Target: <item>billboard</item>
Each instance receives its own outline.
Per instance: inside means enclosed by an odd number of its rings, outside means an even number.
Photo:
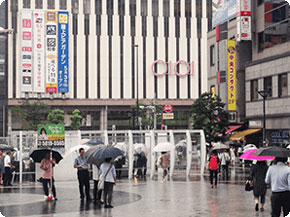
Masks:
[[[69,92],[69,42],[69,13],[60,11],[59,13],[58,11],[58,92],[64,93]]]
[[[247,40],[251,40],[251,0],[238,0],[237,7],[237,41]]]
[[[228,111],[236,111],[236,87],[237,89],[236,80],[236,41],[232,40],[228,40],[227,43],[227,78],[228,94],[228,98],[227,103],[228,107]]]
[[[49,93],[56,93],[57,91],[57,12],[55,11],[46,11],[46,92]]]
[[[32,55],[33,47],[32,20],[32,11],[30,10],[22,10],[21,13],[21,34],[21,66],[21,90],[24,92],[32,92],[33,90],[33,68]]]
[[[214,27],[227,21],[235,17],[236,17],[237,7],[237,0],[212,0],[212,4],[213,22],[213,27]]]
[[[37,140],[38,148],[45,148],[60,147],[64,147],[65,145],[65,129],[64,125],[58,124],[48,124],[38,129]]]
[[[37,93],[41,93],[45,92],[45,58],[44,54],[45,42],[44,38],[45,24],[45,15],[44,11],[34,11],[33,14],[33,31],[34,35],[33,46],[33,54],[34,70],[33,87],[34,85],[33,91]]]

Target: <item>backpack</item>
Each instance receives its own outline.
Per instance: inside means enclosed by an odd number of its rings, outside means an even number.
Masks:
[[[209,164],[209,170],[218,170],[218,156],[211,156]]]

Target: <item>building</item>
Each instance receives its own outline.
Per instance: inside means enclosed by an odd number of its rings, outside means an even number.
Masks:
[[[8,123],[9,130],[21,129],[21,123],[13,120],[11,109],[23,101],[33,102],[38,101],[63,109],[66,114],[66,124],[69,125],[69,115],[76,107],[80,110],[84,118],[83,129],[111,129],[114,124],[118,130],[132,128],[132,117],[137,115],[130,107],[138,102],[149,106],[155,97],[159,105],[172,104],[175,116],[175,120],[167,120],[168,128],[187,128],[189,124],[189,112],[194,99],[207,90],[207,69],[206,65],[207,53],[206,49],[207,45],[206,33],[211,22],[211,1],[195,0],[59,0],[10,0],[8,4],[8,27],[15,29],[13,37],[9,37],[8,44],[9,49],[8,66],[8,102],[9,106]]]
[[[7,39],[7,34],[5,33],[0,33],[0,137],[5,137],[7,132],[7,107],[8,103],[7,86]],[[7,20],[7,2],[3,2],[0,6],[0,27],[4,29],[7,29],[8,25]]]
[[[249,127],[263,127],[263,101],[258,92],[262,90],[268,91],[268,95],[266,99],[266,141],[270,144],[278,145],[290,142],[289,134],[290,118],[290,102],[289,98],[290,94],[290,76],[289,72],[290,68],[290,45],[289,4],[285,1],[274,0],[276,1],[263,0],[254,3],[254,12],[255,28],[253,29],[252,52],[252,61],[246,67],[246,117],[249,121]]]

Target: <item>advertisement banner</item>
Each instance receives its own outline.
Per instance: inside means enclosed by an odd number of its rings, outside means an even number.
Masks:
[[[238,0],[237,5],[237,16],[251,16],[251,0]]]
[[[227,74],[228,94],[228,101],[227,103],[228,107],[228,111],[236,111],[236,87],[237,89],[236,82],[236,41],[232,40],[228,40],[227,43]]]
[[[58,124],[48,124],[38,129],[38,135],[37,139],[38,143],[38,148],[45,148],[60,147],[64,147],[65,145],[65,129],[64,125]]]
[[[241,16],[237,17],[237,41],[247,40],[251,40],[251,16]]]
[[[55,11],[46,11],[46,92],[49,93],[56,93],[57,91],[57,12]]]
[[[21,91],[24,92],[32,92],[33,88],[33,70],[32,66],[33,66],[32,58],[33,52],[32,21],[32,11],[30,10],[22,10],[21,13],[21,24],[21,28],[20,32],[21,36],[21,56],[20,60],[21,66],[21,78],[22,76],[21,85]]]
[[[33,31],[34,35],[33,46],[33,52],[34,72],[33,87],[34,85],[33,91],[37,93],[41,93],[45,92],[45,57],[44,52],[45,42],[44,38],[45,28],[45,15],[44,11],[39,11],[37,10],[33,12]]]
[[[61,11],[59,12],[58,13],[58,92],[63,93],[69,92],[69,13],[67,12]]]
[[[236,17],[237,7],[237,0],[212,0],[212,4],[213,22],[213,27],[214,27],[227,21],[235,17]]]

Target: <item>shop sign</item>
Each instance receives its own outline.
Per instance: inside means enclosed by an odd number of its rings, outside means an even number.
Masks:
[[[229,112],[230,111],[236,111],[236,87],[237,89],[236,82],[236,41],[232,40],[228,40],[227,43],[227,78],[228,94],[228,98],[227,103]]]

